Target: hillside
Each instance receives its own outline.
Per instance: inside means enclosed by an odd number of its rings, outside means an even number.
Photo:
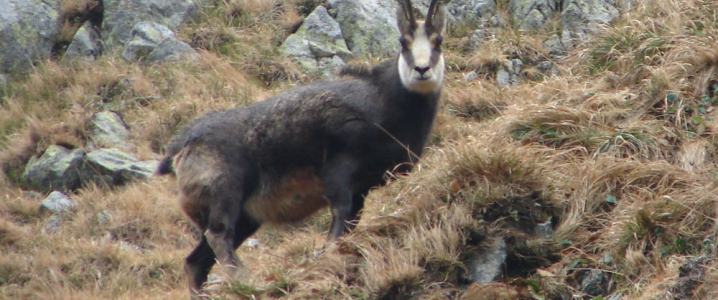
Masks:
[[[440,110],[425,153],[412,172],[370,192],[358,228],[334,244],[324,240],[331,218],[326,210],[298,225],[263,228],[236,251],[255,278],[254,282],[240,282],[216,272],[209,285],[207,299],[599,299],[619,300],[718,299],[718,152],[718,2],[707,0],[633,0],[613,21],[584,32],[567,45],[561,15],[551,15],[537,28],[525,28],[509,16],[519,1],[496,0],[496,17],[479,26],[475,20],[452,20],[443,42],[447,69]],[[62,60],[57,53],[0,85],[0,299],[187,299],[183,259],[195,246],[199,235],[178,206],[176,181],[170,176],[146,178],[115,187],[100,178],[67,193],[75,207],[57,215],[39,208],[49,191],[32,191],[22,174],[27,165],[53,145],[90,152],[97,143],[91,121],[98,111],[115,111],[129,129],[124,150],[143,162],[161,159],[164,146],[183,124],[207,112],[256,102],[301,83],[321,79],[323,70],[310,74],[303,65],[281,53],[280,45],[322,1],[227,0],[202,3],[194,21],[176,27],[176,39],[192,47],[191,59],[151,64],[129,60],[120,48],[109,48],[91,60]],[[64,1],[64,39],[80,28],[72,4],[94,1]],[[351,64],[376,63],[386,57],[370,55],[345,59]],[[563,38],[563,52],[545,42]]]

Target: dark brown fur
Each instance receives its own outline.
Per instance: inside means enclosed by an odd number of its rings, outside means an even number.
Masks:
[[[440,80],[434,91],[420,93],[408,90],[402,82],[397,66],[399,57],[382,63],[369,70],[360,70],[341,80],[315,82],[286,91],[264,101],[244,107],[218,111],[197,119],[180,131],[167,146],[167,154],[158,167],[158,174],[176,173],[180,189],[180,202],[183,209],[204,233],[198,246],[186,259],[186,270],[193,298],[201,287],[216,259],[219,263],[236,267],[229,270],[245,272],[234,250],[264,223],[297,222],[326,206],[330,207],[333,219],[328,236],[334,240],[353,227],[364,204],[364,197],[372,187],[383,184],[385,173],[392,170],[408,171],[421,153],[435,116],[440,93]],[[444,26],[428,29],[433,35],[439,35]],[[438,43],[431,55],[441,55]],[[443,23],[443,14],[437,22]]]

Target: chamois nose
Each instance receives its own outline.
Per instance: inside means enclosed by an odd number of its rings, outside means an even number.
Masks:
[[[423,76],[430,68],[429,66],[425,66],[423,67],[419,66],[415,66],[414,69],[415,70],[421,75]]]

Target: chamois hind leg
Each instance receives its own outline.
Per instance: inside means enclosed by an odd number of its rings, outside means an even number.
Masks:
[[[207,280],[208,275],[212,267],[215,263],[215,256],[213,251],[209,245],[205,236],[203,235],[200,242],[197,246],[185,259],[185,272],[188,279],[191,298],[196,299],[199,295],[199,291],[201,290],[202,286]]]
[[[237,246],[236,237],[248,237],[247,230],[243,225],[248,222],[241,218],[242,214],[242,203],[244,196],[241,188],[241,184],[237,183],[231,188],[229,182],[218,185],[215,191],[210,208],[208,229],[204,234],[208,243],[215,255],[219,264],[227,268],[228,273],[233,277],[248,277],[248,273],[242,264],[235,252]]]

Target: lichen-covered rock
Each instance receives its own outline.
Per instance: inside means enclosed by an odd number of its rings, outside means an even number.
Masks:
[[[607,273],[602,270],[598,269],[594,269],[592,270],[582,270],[577,272],[576,279],[580,283],[578,289],[583,292],[589,295],[594,296],[602,295],[606,294],[607,290],[608,281],[608,277]]]
[[[133,180],[145,179],[151,176],[158,162],[154,161],[140,161],[131,155],[116,149],[100,149],[88,153],[80,172],[83,183],[94,183],[100,185],[111,186],[121,185]]]
[[[194,60],[198,58],[197,52],[188,44],[173,38],[169,38],[164,40],[151,51],[147,57],[146,62],[157,63],[168,61]]]
[[[178,28],[181,24],[198,19],[199,13],[199,8],[200,0],[104,0],[104,15],[102,31],[102,36],[106,47],[111,48],[123,45],[132,38],[131,32],[138,22],[146,21],[150,21],[164,25],[172,30]]]
[[[34,61],[49,58],[56,43],[61,29],[60,15],[59,11],[60,1],[26,0],[1,0],[0,5],[0,73],[14,73],[23,72],[29,69]]]
[[[396,10],[397,6],[396,1],[364,0],[360,1],[350,0],[329,0],[328,3],[335,18],[341,27],[341,31],[348,47],[354,55],[359,56],[387,57],[392,56],[399,51],[399,42],[398,44],[399,33],[396,27]]]
[[[103,111],[95,114],[92,119],[90,124],[91,130],[90,142],[88,147],[92,149],[109,147],[120,148],[125,150],[129,150],[128,140],[130,134],[127,126],[119,115],[110,111]]]
[[[523,68],[523,62],[519,59],[513,59],[505,62],[502,68],[497,71],[496,77],[496,81],[499,86],[504,86],[517,85],[519,77]]]
[[[512,20],[522,28],[534,30],[541,28],[552,18],[561,13],[561,26],[566,30],[579,33],[590,32],[596,29],[597,25],[609,23],[619,15],[618,8],[628,8],[631,4],[630,0],[621,1],[609,0],[569,0],[565,1],[549,0],[511,0],[509,6],[509,10],[512,16]]]
[[[452,0],[445,4],[447,14],[446,17],[448,23],[464,22],[471,25],[477,25],[489,20],[497,13],[495,0]],[[415,8],[419,10],[421,14],[425,17],[431,0],[413,0],[412,2]]]
[[[187,44],[176,39],[174,33],[167,26],[154,22],[138,22],[131,31],[131,39],[126,44],[122,56],[124,59],[132,61],[141,61],[149,63],[154,62],[160,62],[168,60],[192,59],[196,52]]]
[[[344,65],[344,60],[352,56],[352,52],[350,52],[342,35],[341,29],[339,25],[328,13],[325,7],[319,5],[305,20],[299,29],[294,34],[290,35],[280,47],[280,50],[283,54],[293,58],[309,73],[314,75],[332,76],[337,69]]]
[[[662,299],[684,300],[695,299],[695,289],[700,286],[701,283],[705,282],[706,268],[706,264],[710,259],[704,256],[696,257],[688,261],[679,267],[679,276],[675,283],[670,289],[670,293],[666,294],[673,297],[666,297]]]
[[[573,31],[584,32],[590,32],[596,29],[597,25],[606,24],[614,20],[619,14],[616,4],[614,0],[569,0],[565,2],[561,18],[562,25],[565,29],[569,29]]]
[[[42,156],[31,158],[25,168],[22,178],[27,188],[48,192],[56,190],[68,191],[69,190],[74,190],[80,187],[80,180],[79,171],[86,154],[82,149],[76,149],[72,150],[58,145],[52,145],[46,149]]]
[[[512,20],[522,28],[526,29],[535,30],[541,27],[557,13],[561,9],[559,6],[559,1],[553,0],[511,0],[509,7],[510,12],[512,15]]]
[[[563,55],[567,49],[562,40],[557,34],[555,34],[545,41],[544,40],[543,46],[547,49],[550,56],[554,58],[557,58]]]
[[[102,45],[99,31],[88,22],[86,22],[75,34],[72,41],[67,48],[63,56],[63,60],[67,60],[71,58],[77,58],[89,61],[94,61],[102,52]]]
[[[61,192],[57,191],[53,191],[43,200],[40,207],[40,211],[48,211],[54,214],[61,214],[69,211],[74,208],[75,204],[69,197]]]

